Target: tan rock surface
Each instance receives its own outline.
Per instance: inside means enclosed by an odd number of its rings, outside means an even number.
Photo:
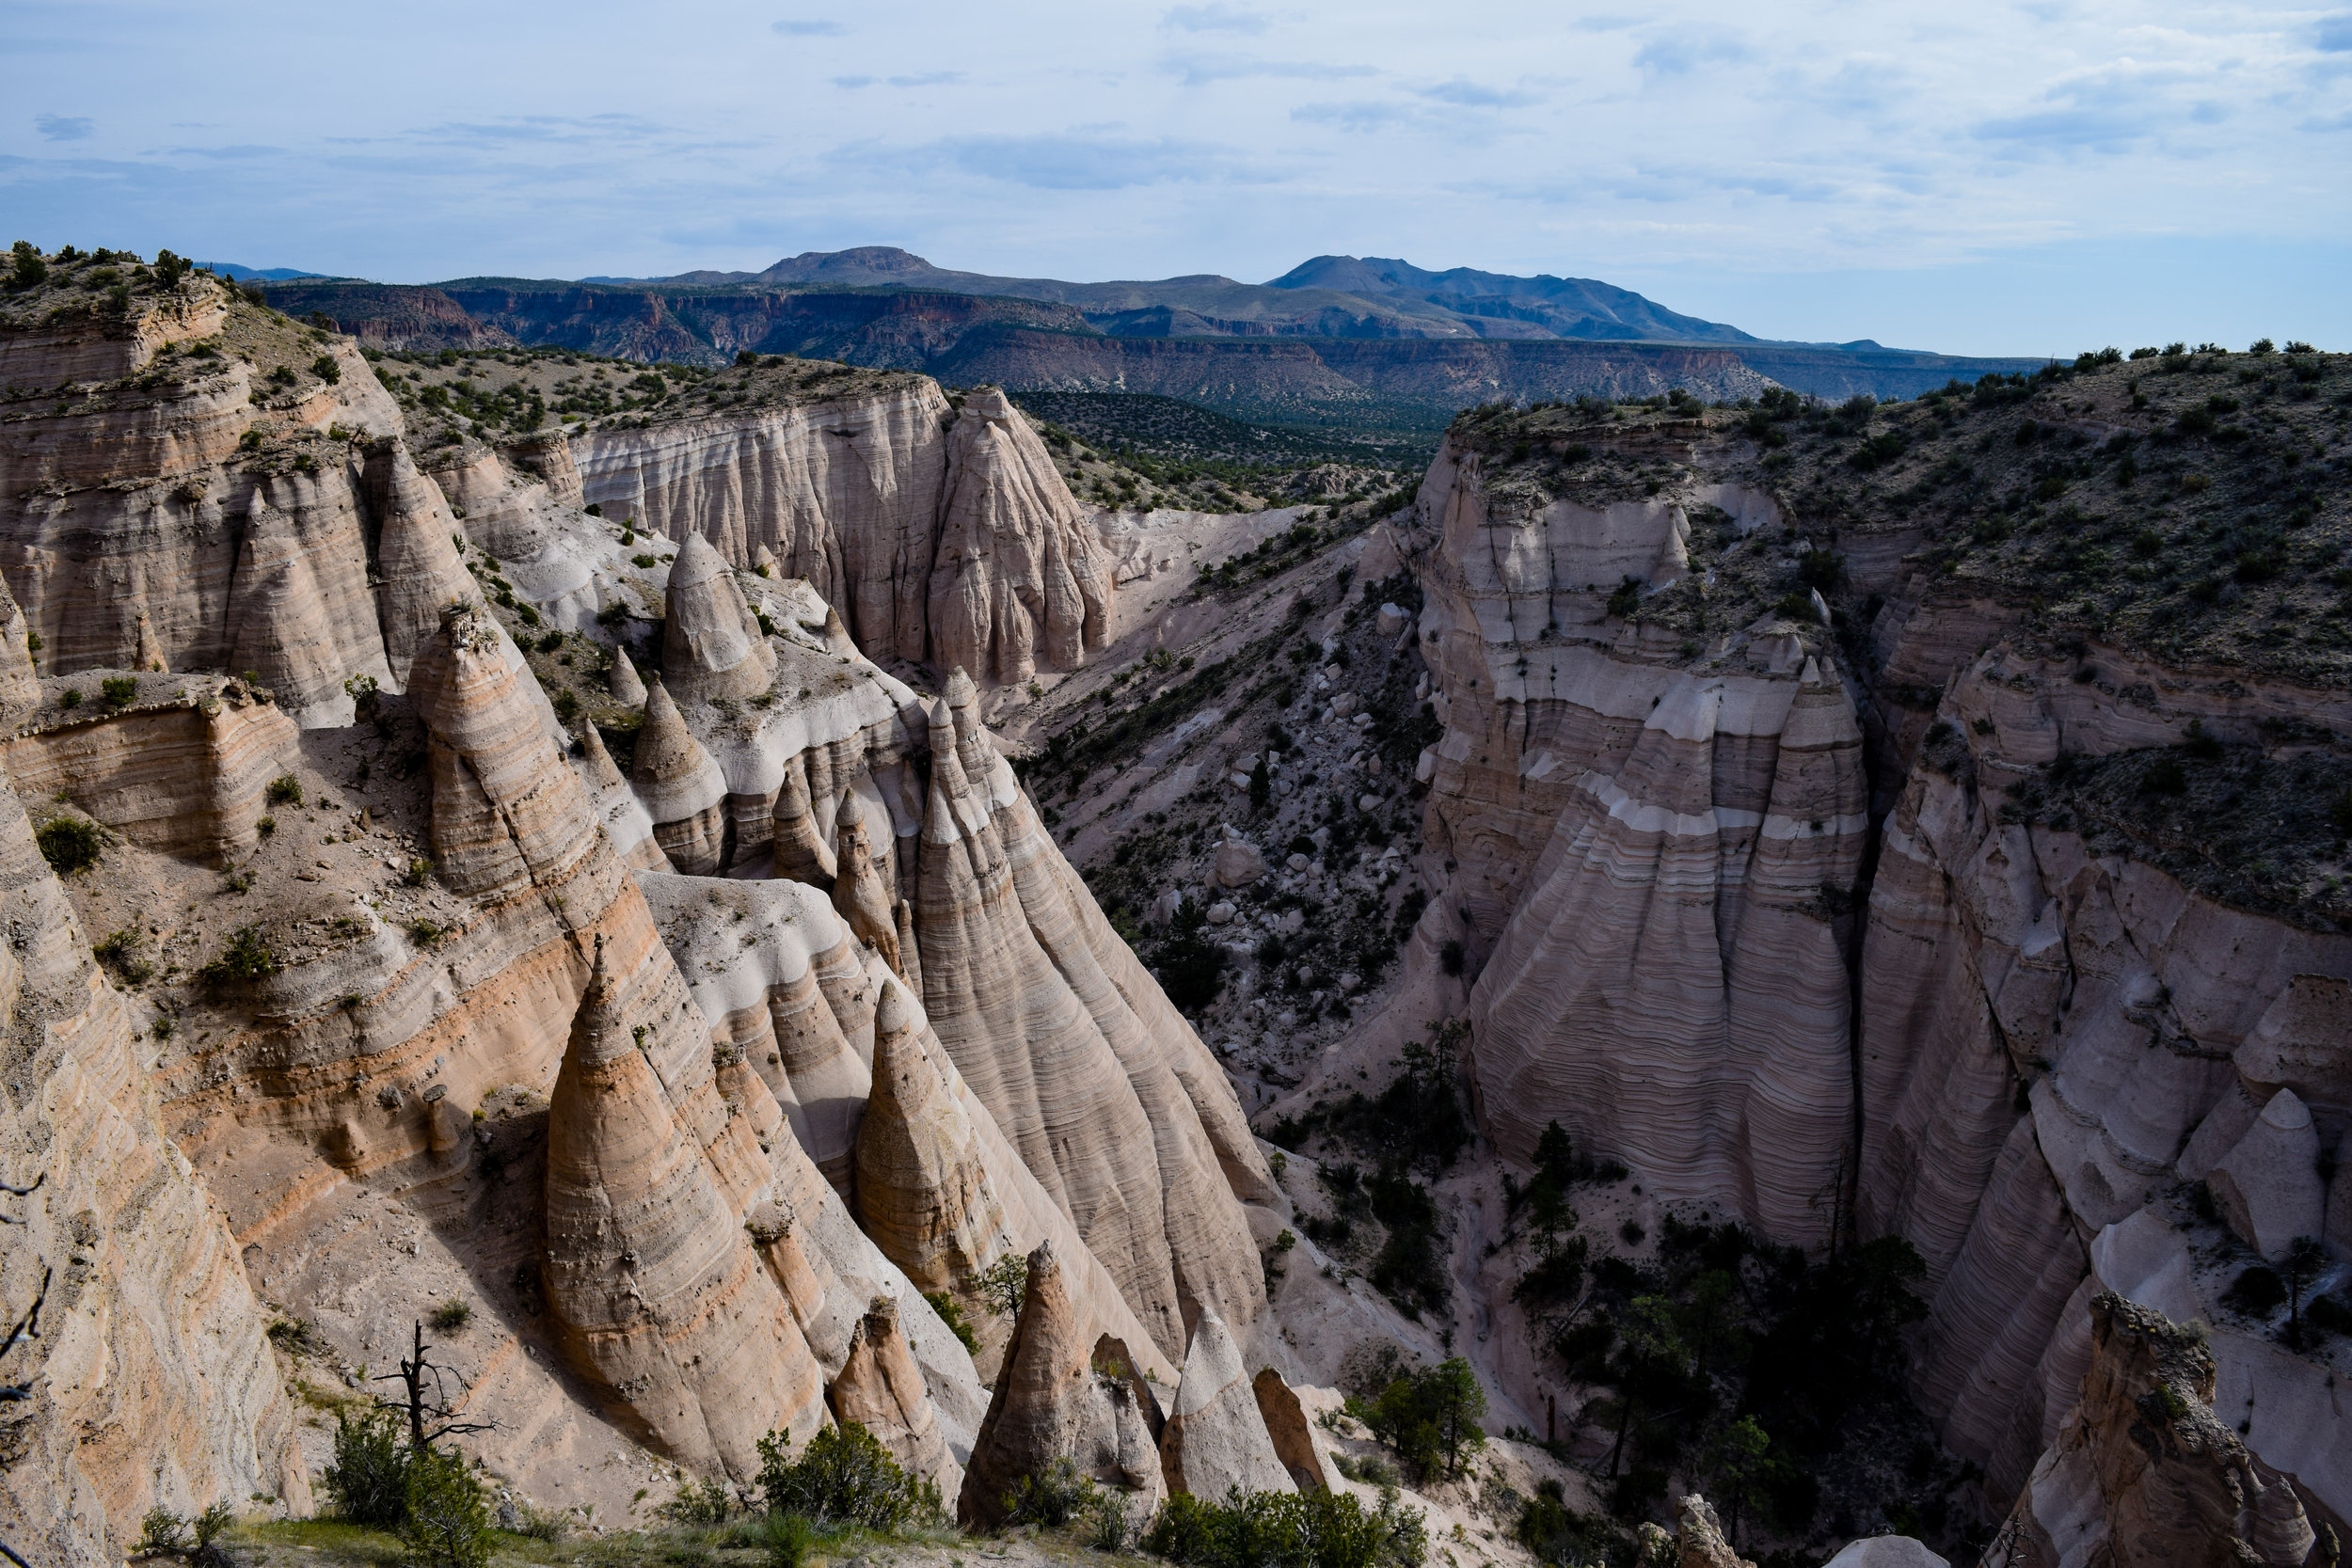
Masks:
[[[958,1519],[971,1526],[1001,1522],[1007,1497],[1021,1480],[1067,1458],[1098,1481],[1139,1494],[1145,1509],[1157,1501],[1162,1478],[1149,1416],[1129,1379],[1095,1370],[1099,1337],[1088,1332],[1070,1297],[1054,1247],[1047,1243],[1030,1253],[1025,1298],[958,1501]]]
[[[663,679],[681,699],[691,702],[746,697],[767,691],[775,674],[775,657],[724,562],[702,534],[688,534],[669,572],[663,629]]]
[[[2254,1456],[2215,1414],[2215,1362],[2199,1337],[2150,1309],[2104,1293],[2090,1303],[2094,1354],[2079,1400],[1984,1560],[1993,1568],[2102,1560],[2119,1565],[2302,1564],[2312,1552],[2316,1533],[2293,1483]]]
[[[10,1022],[13,1094],[0,1116],[0,1180],[36,1192],[0,1201],[0,1310],[13,1325],[50,1276],[38,1338],[20,1345],[5,1364],[8,1381],[31,1384],[31,1401],[10,1406],[11,1461],[0,1474],[0,1534],[31,1562],[111,1565],[137,1542],[145,1511],[158,1505],[191,1513],[215,1501],[244,1509],[256,1492],[307,1512],[310,1498],[297,1457],[290,1465],[294,1422],[264,1331],[267,1321],[204,1185],[167,1142],[143,1084],[143,1048],[135,1014],[90,961],[87,935],[39,850],[15,794],[0,789],[0,915],[20,937],[0,953],[0,1004]]]
[[[932,714],[930,795],[918,866],[917,913],[927,1012],[957,1068],[1115,1278],[1164,1354],[1174,1355],[1200,1306],[1213,1306],[1246,1331],[1263,1314],[1263,1281],[1222,1160],[1245,1172],[1264,1170],[1221,1077],[1212,1085],[1185,1048],[1207,1054],[1104,922],[979,725],[966,681]],[[1180,1071],[1186,1067],[1199,1073],[1197,1093]]]
[[[1203,1309],[1196,1322],[1180,1381],[1160,1442],[1161,1460],[1168,1490],[1216,1501],[1235,1486],[1247,1493],[1293,1491],[1296,1488],[1269,1434],[1255,1388],[1231,1335],[1213,1309]]]
[[[686,723],[663,682],[657,679],[648,692],[630,780],[653,822],[655,837],[675,867],[688,875],[707,875],[720,870],[724,843],[726,781],[718,767]]]
[[[1110,641],[1111,574],[1090,527],[1038,437],[1001,390],[984,388],[969,393],[949,436],[946,501],[929,586],[930,657],[938,666],[964,668],[998,685],[1026,682],[1038,668],[1074,669]]]
[[[963,1474],[950,1455],[922,1378],[898,1326],[899,1308],[893,1297],[877,1296],[856,1328],[846,1363],[830,1386],[829,1399],[836,1420],[866,1426],[909,1472],[936,1482],[945,1497],[960,1491]]]

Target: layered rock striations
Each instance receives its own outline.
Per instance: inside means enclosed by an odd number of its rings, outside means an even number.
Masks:
[[[1090,1332],[1070,1299],[1056,1249],[1047,1243],[1029,1254],[1023,1304],[958,1500],[957,1516],[966,1525],[993,1526],[1004,1519],[1013,1489],[1024,1478],[1047,1472],[1059,1461],[1069,1461],[1090,1479],[1139,1497],[1146,1511],[1165,1493],[1156,1444],[1160,1420],[1147,1384],[1132,1375],[1120,1343]]]
[[[679,541],[699,536],[727,562],[749,570],[766,550],[779,577],[806,578],[871,657],[965,666],[991,682],[1025,682],[1036,669],[1073,670],[1109,641],[1112,578],[1090,524],[1026,421],[999,390],[982,388],[953,408],[932,382],[910,379],[836,402],[801,401],[736,417],[704,416],[584,436],[572,451],[585,499]]]
[[[9,1022],[10,1089],[0,1110],[0,1180],[32,1192],[0,1201],[0,1312],[12,1326],[41,1297],[37,1337],[18,1344],[4,1365],[7,1381],[28,1386],[30,1398],[5,1406],[8,1464],[0,1473],[0,1533],[25,1560],[80,1565],[113,1564],[138,1541],[144,1513],[157,1506],[190,1514],[216,1502],[242,1509],[257,1495],[306,1513],[310,1497],[294,1440],[294,1418],[264,1333],[270,1317],[256,1297],[203,1181],[169,1145],[143,1080],[144,1048],[134,1008],[97,970],[82,923],[35,846],[33,830],[12,792],[0,791],[0,911],[15,938],[0,954],[0,1010]]]
[[[1263,1314],[1264,1290],[1246,1225],[1231,1196],[1257,1198],[1271,1189],[1262,1158],[1205,1050],[1116,935],[1038,821],[1034,809],[979,722],[971,682],[959,678],[930,717],[930,792],[919,853],[915,907],[927,1012],[957,1068],[1110,1272],[1165,1354],[1176,1355],[1200,1308],[1213,1307],[1245,1331]]]
[[[1823,1241],[1842,1164],[1851,1159],[1851,1009],[1839,912],[1858,876],[1867,827],[1861,729],[1829,648],[1814,630],[1768,616],[1699,650],[1654,645],[1608,606],[1626,582],[1664,586],[1686,574],[1689,522],[1680,500],[1626,501],[1600,508],[1518,492],[1467,451],[1443,454],[1423,488],[1409,543],[1422,550],[1423,636],[1445,736],[1426,755],[1432,835],[1456,865],[1449,905],[1484,963],[1470,1002],[1477,1102],[1503,1150],[1523,1159],[1549,1121],[1628,1160],[1672,1197],[1725,1205],[1774,1236]]]
[[[1295,1485],[1277,1451],[1260,1409],[1260,1398],[1229,1331],[1215,1311],[1203,1309],[1197,1322],[1178,1388],[1161,1437],[1161,1459],[1169,1493],[1220,1501],[1232,1487],[1247,1493],[1293,1491]]]
[[[2195,1333],[2119,1296],[2102,1293],[2090,1305],[2093,1356],[2079,1397],[1984,1560],[1994,1568],[2053,1568],[2061,1562],[2104,1561],[2124,1568],[2161,1564],[2301,1564],[2313,1560],[2318,1536],[2295,1485],[2260,1459],[2217,1417],[2214,1358]]]

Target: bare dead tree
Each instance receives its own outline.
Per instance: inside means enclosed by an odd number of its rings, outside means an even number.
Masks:
[[[399,1381],[405,1386],[405,1398],[392,1400],[377,1397],[377,1406],[406,1415],[412,1448],[421,1449],[449,1435],[495,1430],[497,1422],[461,1420],[445,1389],[449,1370],[429,1360],[426,1354],[435,1347],[423,1341],[421,1319],[415,1321],[412,1356],[400,1361],[398,1372],[379,1375],[374,1381]]]

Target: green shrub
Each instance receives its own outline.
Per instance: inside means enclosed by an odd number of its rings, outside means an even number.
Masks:
[[[1053,1528],[1059,1528],[1080,1513],[1090,1513],[1100,1502],[1101,1494],[1092,1480],[1079,1471],[1071,1458],[1057,1458],[1046,1470],[1024,1476],[1003,1500],[1008,1525],[1034,1524]]]
[[[453,1333],[464,1329],[470,1322],[473,1313],[472,1305],[461,1298],[453,1297],[437,1305],[428,1321],[434,1329],[442,1333]]]
[[[757,1443],[762,1462],[757,1482],[771,1513],[798,1515],[816,1526],[855,1525],[878,1531],[896,1530],[915,1518],[935,1516],[941,1510],[937,1484],[907,1474],[877,1439],[859,1423],[850,1422],[821,1429],[797,1462],[788,1456],[789,1432],[771,1433]]]
[[[270,945],[257,926],[247,925],[233,932],[220,957],[199,970],[199,978],[209,986],[216,987],[262,979],[278,973],[279,967]]]
[[[61,708],[70,709],[78,706],[82,700],[83,694],[78,689],[68,689],[58,697]]]
[[[412,858],[408,863],[402,879],[405,885],[412,887],[421,887],[429,881],[433,874],[433,863],[429,859]]]
[[[199,1553],[210,1547],[236,1521],[233,1513],[225,1501],[215,1501],[200,1513],[193,1522],[194,1534]]]
[[[2223,1294],[2224,1304],[2239,1311],[2253,1315],[2264,1315],[2288,1301],[2287,1288],[2278,1273],[2266,1265],[2257,1264],[2243,1271]]]
[[[1009,1253],[974,1276],[973,1284],[994,1315],[1017,1317],[1025,1295],[1026,1259],[1017,1253]]]
[[[143,1520],[139,1549],[149,1554],[178,1554],[186,1550],[188,1520],[184,1517],[161,1505],[148,1511]]]
[[[80,816],[59,816],[42,825],[36,833],[37,843],[43,859],[61,876],[74,874],[98,864],[103,840],[95,824]]]
[[[771,1568],[802,1568],[816,1542],[817,1532],[807,1520],[795,1513],[769,1513],[763,1521],[759,1533]]]
[[[373,1410],[354,1415],[348,1411],[338,1411],[332,1460],[322,1474],[331,1505],[341,1518],[355,1524],[377,1528],[396,1528],[405,1517],[409,1453],[398,1416],[389,1411]]]
[[[945,1291],[925,1292],[924,1298],[969,1353],[977,1357],[980,1347],[973,1329],[963,1316],[958,1304]]]
[[[424,1448],[411,1451],[406,1467],[404,1519],[399,1529],[413,1562],[421,1568],[486,1568],[491,1544],[486,1492],[459,1453]]]
[[[119,707],[127,705],[135,700],[137,695],[137,681],[132,676],[104,677],[101,683],[103,699],[111,706]]]
[[[266,786],[266,799],[270,804],[301,806],[305,801],[305,791],[302,783],[295,775],[289,773],[278,776]]]
[[[1485,1394],[1466,1358],[1454,1357],[1437,1366],[1409,1371],[1392,1380],[1368,1407],[1356,1412],[1381,1439],[1389,1443],[1417,1475],[1460,1477],[1466,1463],[1486,1441],[1479,1423],[1486,1409]]]
[[[657,1510],[660,1516],[674,1523],[692,1527],[714,1527],[725,1524],[737,1506],[735,1497],[726,1483],[715,1478],[704,1481],[685,1482],[675,1497]]]
[[[1183,1494],[1167,1499],[1143,1536],[1142,1549],[1190,1568],[1417,1568],[1427,1554],[1426,1529],[1422,1513],[1402,1507],[1394,1491],[1384,1492],[1376,1508],[1368,1513],[1352,1494],[1329,1491],[1244,1494],[1235,1488],[1220,1504]]]
[[[340,366],[332,355],[321,355],[311,363],[311,372],[328,385],[339,384],[341,379]]]

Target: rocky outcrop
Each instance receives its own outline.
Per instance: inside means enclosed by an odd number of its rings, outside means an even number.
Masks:
[[[294,1422],[264,1331],[268,1321],[203,1182],[168,1144],[144,1086],[144,1047],[133,1011],[90,961],[87,935],[40,853],[16,795],[0,788],[0,917],[17,936],[0,954],[0,1014],[8,1019],[9,1093],[0,1110],[0,1181],[36,1190],[0,1202],[0,1313],[13,1325],[46,1287],[37,1337],[19,1344],[4,1365],[7,1378],[32,1390],[0,1422],[8,1461],[0,1473],[0,1534],[28,1561],[91,1567],[118,1562],[137,1543],[145,1512],[160,1505],[189,1514],[216,1501],[240,1510],[257,1494],[307,1513],[310,1498],[294,1440]]]
[[[830,893],[835,876],[836,863],[834,849],[819,833],[802,767],[787,767],[772,815],[771,876],[802,881]]]
[[[18,790],[39,797],[70,796],[81,811],[134,843],[168,854],[214,860],[250,848],[257,840],[257,824],[267,810],[266,788],[296,756],[300,732],[285,712],[238,683],[212,677],[138,676],[136,695],[122,705],[90,703],[45,709],[44,721],[26,725],[0,744],[0,753]],[[48,683],[54,696],[92,683],[62,678]]]
[[[723,562],[751,570],[766,550],[777,578],[802,578],[841,613],[857,644],[873,657],[965,665],[989,681],[1025,682],[1037,668],[1073,669],[1109,641],[1112,580],[1090,527],[1033,431],[999,390],[980,388],[953,410],[932,382],[911,380],[854,400],[802,403],[731,418],[704,417],[585,436],[572,448],[586,499],[675,539],[703,538]]]
[[[2209,1564],[2301,1565],[2311,1558],[2317,1537],[2295,1485],[2253,1454],[2215,1415],[2216,1363],[2198,1334],[2114,1294],[2101,1294],[2090,1303],[2092,1359],[2076,1404],[1984,1560],[1992,1568],[2053,1568],[2061,1563],[2102,1561],[2122,1568]]]
[[[1161,1473],[1147,1390],[1130,1372],[1114,1341],[1088,1333],[1069,1295],[1054,1247],[1047,1243],[1030,1254],[1023,1303],[957,1504],[958,1519],[968,1526],[992,1526],[1003,1520],[1009,1495],[1022,1480],[1066,1459],[1097,1481],[1139,1495],[1147,1511],[1161,1496]]]
[[[1002,391],[992,388],[970,392],[949,436],[946,495],[929,586],[930,654],[938,665],[967,669],[994,683],[1027,682],[1038,667],[1073,670],[1110,641],[1112,582],[1106,561],[1082,512],[1035,434]]]
[[[1252,1381],[1252,1391],[1259,1413],[1277,1457],[1299,1491],[1329,1489],[1333,1479],[1316,1444],[1303,1406],[1297,1395],[1272,1366],[1263,1367]]]
[[[1230,1333],[1213,1309],[1203,1309],[1197,1320],[1175,1398],[1161,1438],[1161,1460],[1168,1491],[1216,1501],[1235,1486],[1247,1493],[1296,1489],[1269,1435],[1255,1389]]]
[[[1037,819],[1034,809],[979,723],[972,683],[960,677],[930,719],[930,789],[918,860],[916,911],[927,1012],[958,1069],[1108,1270],[1166,1355],[1179,1352],[1200,1307],[1213,1307],[1245,1333],[1264,1312],[1263,1276],[1233,1196],[1268,1193],[1271,1180],[1209,1054],[1107,924]]]
[[[1480,973],[1470,1005],[1477,1101],[1501,1148],[1523,1160],[1549,1121],[1629,1161],[1670,1196],[1725,1206],[1775,1237],[1819,1243],[1834,1205],[1823,1202],[1851,1149],[1851,1018],[1840,917],[1859,872],[1868,825],[1860,726],[1821,630],[1766,616],[1697,650],[1651,641],[1609,609],[1623,582],[1663,586],[1686,571],[1688,518],[1680,500],[1626,501],[1600,508],[1529,495],[1490,475],[1478,453],[1447,451],[1431,468],[1406,541],[1422,554],[1424,605],[1419,625],[1445,736],[1425,756],[1432,836],[1456,867],[1438,918]]]
[[[669,570],[663,627],[663,681],[688,703],[754,696],[768,690],[775,674],[775,656],[720,554],[699,534],[688,534]]]
[[[366,471],[370,497],[377,520],[377,606],[387,662],[395,681],[405,687],[417,650],[438,626],[441,612],[455,603],[481,602],[480,590],[464,568],[457,548],[458,524],[442,491],[418,469],[404,442],[388,437],[372,455]]]
[[[1676,1504],[1677,1529],[1671,1535],[1655,1524],[1644,1523],[1638,1531],[1643,1561],[1667,1568],[1756,1568],[1754,1563],[1739,1556],[1726,1538],[1715,1511],[1701,1495],[1683,1496]]]
[[[829,1387],[829,1400],[836,1420],[862,1425],[884,1445],[905,1470],[939,1484],[944,1496],[960,1492],[963,1473],[950,1454],[919,1370],[899,1330],[899,1308],[893,1297],[877,1296],[853,1332],[849,1355]]]
[[[875,948],[892,970],[905,978],[896,922],[895,901],[890,893],[898,879],[877,867],[863,807],[854,792],[844,792],[835,817],[834,879],[832,890],[833,904],[859,940]]]
[[[0,581],[0,721],[11,727],[40,704],[41,694],[27,639],[30,628],[23,612],[4,581]]]
[[[773,1429],[813,1430],[822,1420],[824,1385],[785,1296],[757,1259],[728,1193],[731,1164],[750,1172],[765,1164],[741,1118],[727,1117],[705,1070],[673,1086],[656,1069],[657,1057],[680,1055],[661,1042],[682,1035],[696,1057],[707,1033],[666,952],[658,947],[616,959],[600,940],[548,1110],[545,1287],[570,1358],[665,1451],[684,1463],[747,1480],[758,1471],[757,1439]],[[707,1150],[694,1133],[713,1130],[714,1117],[725,1142]]]
[[[922,1289],[961,1294],[976,1317],[979,1305],[970,1289],[972,1278],[1011,1249],[1004,1210],[990,1180],[977,1134],[925,1050],[910,1008],[898,988],[885,981],[876,1012],[871,1088],[856,1140],[856,1191],[859,1218],[879,1247]]]
[[[655,838],[673,865],[688,875],[709,875],[721,870],[727,847],[725,840],[727,784],[718,767],[686,723],[662,680],[650,687],[637,740],[630,782],[653,822]]]

